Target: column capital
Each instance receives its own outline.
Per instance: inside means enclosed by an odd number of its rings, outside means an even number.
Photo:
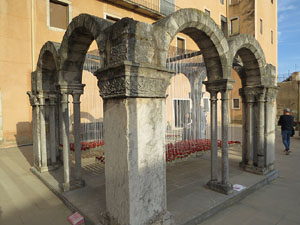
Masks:
[[[39,101],[37,95],[33,94],[32,92],[28,91],[27,94],[29,97],[30,105],[33,106],[38,106],[39,105]]]
[[[165,93],[170,81],[171,76],[172,72],[163,68],[157,67],[150,65],[145,65],[133,63],[129,61],[124,61],[122,64],[116,65],[103,69],[96,71],[95,74],[98,79],[98,85],[100,89],[100,93],[101,97],[105,99],[112,98],[127,98],[131,97],[154,98],[165,98]]]
[[[240,88],[239,91],[240,96],[244,99],[242,100],[248,103],[260,102],[264,102],[265,100],[266,87],[262,86],[255,86],[251,87],[249,85],[248,87]]]
[[[232,84],[236,81],[228,79],[227,79],[223,79],[219,80],[211,81],[206,81],[202,82],[206,85],[206,90],[209,92],[213,91],[218,92],[225,92],[233,89],[233,88]]]
[[[266,102],[270,102],[273,103],[276,99],[279,89],[279,87],[275,86],[271,87],[268,87],[266,92],[265,97]]]
[[[78,92],[72,92],[73,102],[73,104],[80,104],[80,98],[82,93]]]
[[[82,94],[83,92],[83,90],[85,86],[85,84],[61,84],[57,86],[59,87],[58,88],[61,94],[65,93],[66,94],[70,94],[77,93]]]

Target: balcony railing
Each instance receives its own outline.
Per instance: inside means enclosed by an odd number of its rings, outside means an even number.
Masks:
[[[159,19],[172,13],[180,9],[180,8],[173,3],[172,0],[100,0],[103,1],[108,2],[112,4],[118,5],[129,9],[138,13],[141,13],[154,18],[155,19]]]

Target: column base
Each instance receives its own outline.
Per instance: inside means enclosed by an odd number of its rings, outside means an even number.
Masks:
[[[175,225],[175,223],[173,219],[171,214],[167,211],[165,211],[159,216],[154,219],[150,219],[148,223],[145,224],[149,225]],[[112,217],[109,212],[105,212],[107,213],[103,213],[101,216],[100,222],[104,225],[119,225],[121,224],[117,222],[117,219]]]
[[[70,181],[70,183],[62,183],[61,188],[64,192],[69,191],[70,191],[82,188],[85,186],[85,181],[83,180],[74,180]]]
[[[207,185],[209,189],[228,195],[232,193],[233,192],[233,188],[232,184],[228,183],[224,184],[222,182],[214,181],[213,181],[212,180],[208,182]]]
[[[37,166],[34,167],[41,173],[51,171],[52,171],[58,168],[60,166],[56,164],[57,165],[52,165],[42,167],[44,166],[41,167]]]
[[[274,164],[270,164],[267,166],[263,167],[259,167],[255,165],[250,165],[244,162],[240,162],[240,167],[242,167],[245,171],[250,172],[255,174],[264,175],[274,170],[275,169]]]

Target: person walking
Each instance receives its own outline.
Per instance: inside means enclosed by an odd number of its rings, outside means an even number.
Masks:
[[[290,137],[294,135],[294,127],[293,129],[294,123],[294,118],[291,114],[290,116],[290,110],[289,108],[285,108],[284,111],[283,115],[280,116],[278,123],[279,126],[281,126],[281,130],[282,140],[285,147],[285,149],[284,151],[286,154],[287,155],[291,152],[290,147]]]

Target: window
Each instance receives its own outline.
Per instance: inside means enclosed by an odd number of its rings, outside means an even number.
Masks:
[[[234,18],[230,20],[230,35],[240,34],[239,33],[239,20],[238,18]]]
[[[221,16],[221,29],[223,32],[226,37],[227,35],[227,18],[222,15]]]
[[[50,0],[49,3],[49,26],[55,28],[63,29],[66,30],[70,20],[69,9],[69,5],[66,1]]]
[[[224,5],[224,0],[220,0],[220,4]]]
[[[238,98],[233,98],[232,101],[232,109],[240,109],[240,99]]]
[[[206,9],[205,10],[205,15],[206,13],[209,17],[210,15],[210,10]]]
[[[271,44],[273,44],[273,31],[271,29]]]
[[[263,21],[264,20],[260,19],[260,34],[263,34]]]
[[[120,17],[115,16],[106,14],[104,14],[104,19],[108,20],[109,21],[114,23],[120,20]]]
[[[175,123],[175,127],[180,128],[178,127],[183,127],[184,118],[186,113],[190,113],[190,99],[175,99],[173,100],[174,106],[174,111]]]
[[[178,37],[177,38],[177,55],[180,55],[185,54],[185,39]]]
[[[204,97],[203,100],[203,107],[205,112],[209,112],[210,111],[209,108],[210,110],[209,103],[209,99],[206,97]]]

